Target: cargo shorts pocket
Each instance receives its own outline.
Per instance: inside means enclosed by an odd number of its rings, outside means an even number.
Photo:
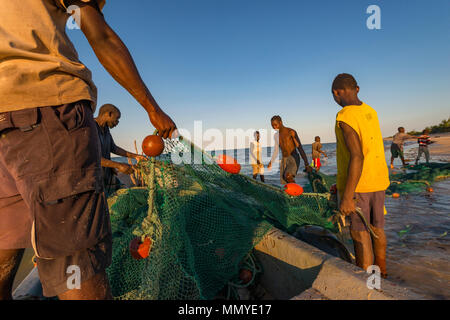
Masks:
[[[19,179],[25,176],[31,175],[48,171],[52,166],[51,146],[47,130],[42,124],[40,110],[36,108],[16,111],[5,114],[5,119],[3,126],[2,139],[0,139],[0,148],[5,166],[14,179]]]
[[[41,183],[33,209],[34,223],[32,235],[33,247],[37,256],[44,259],[49,259],[68,256],[80,251],[93,247],[106,236],[111,234],[109,215],[106,198],[102,189],[101,180],[90,171],[90,178],[84,178],[73,176],[62,177]],[[56,184],[56,188],[48,188],[48,183]]]
[[[52,107],[54,113],[59,123],[62,128],[69,132],[75,131],[87,125],[87,117],[92,115],[85,114],[91,110],[89,109],[88,102],[80,101],[75,103]]]

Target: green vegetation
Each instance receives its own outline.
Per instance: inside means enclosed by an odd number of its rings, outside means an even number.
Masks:
[[[427,127],[423,130],[427,129],[431,132],[429,133],[439,133],[450,132],[450,118],[446,119],[448,120],[443,119],[439,125],[435,125],[430,127]],[[408,134],[413,135],[421,135],[422,133],[422,131],[410,131],[412,132],[408,132]]]

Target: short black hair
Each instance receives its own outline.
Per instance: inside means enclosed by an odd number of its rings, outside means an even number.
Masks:
[[[255,134],[260,134],[260,132],[259,131],[255,131]]]
[[[280,122],[282,121],[281,117],[278,115],[276,115],[271,118],[271,122],[276,120]]]
[[[119,109],[115,106],[111,104],[104,104],[99,110],[99,116],[101,116],[107,113],[116,112],[118,112],[119,115],[121,115],[121,113]]]
[[[398,127],[398,130],[400,133],[401,129],[404,129],[404,127]]]
[[[344,73],[340,73],[342,74],[337,75],[333,82],[332,87],[333,90],[344,89],[355,89],[358,85],[354,77],[350,74]]]
[[[315,140],[320,139],[320,136],[317,136],[316,135]]]

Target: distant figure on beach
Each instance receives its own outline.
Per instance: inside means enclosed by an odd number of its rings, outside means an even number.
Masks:
[[[0,138],[0,300],[10,299],[14,279],[26,248],[33,248],[40,280],[45,297],[57,296],[61,300],[99,300],[112,298],[109,282],[105,271],[112,261],[112,238],[109,213],[102,180],[101,152],[97,129],[93,116],[97,101],[97,91],[88,68],[80,62],[74,46],[66,33],[66,24],[72,13],[102,66],[145,108],[151,122],[165,139],[176,129],[175,123],[161,109],[142,80],[128,49],[107,23],[101,11],[105,0],[24,0],[16,1],[0,0]],[[72,266],[77,266],[80,287],[73,289],[67,285],[74,275]],[[76,4],[77,10],[67,9]]]
[[[264,177],[264,166],[262,162],[262,155],[260,141],[260,135],[259,131],[254,132],[255,140],[250,143],[250,159],[253,171],[253,178],[256,179],[258,174],[260,175],[261,182],[265,182]]]
[[[319,171],[321,167],[321,163],[320,158],[322,153],[326,158],[327,156],[325,152],[321,150],[322,148],[321,140],[319,136],[317,136],[315,137],[315,141],[312,145],[312,153],[313,165],[317,172]]]
[[[414,139],[417,137],[405,133],[405,131],[404,127],[399,127],[398,129],[398,133],[397,133],[393,136],[393,140],[391,146],[391,162],[390,166],[392,170],[394,167],[393,163],[395,158],[400,157],[400,158],[404,167],[406,164],[404,157],[403,148],[404,142],[409,139]]]
[[[295,183],[295,179],[300,163],[300,155],[304,161],[306,172],[312,172],[312,169],[309,165],[308,160],[296,131],[290,128],[284,126],[280,116],[277,115],[272,117],[271,122],[272,128],[278,131],[274,137],[275,142],[274,151],[271,160],[268,165],[268,169],[270,170],[273,162],[277,159],[279,148],[281,148],[282,154],[282,159],[280,165],[280,184]]]
[[[417,165],[423,153],[424,154],[425,154],[426,162],[428,165],[430,156],[429,152],[428,145],[434,143],[434,141],[431,141],[431,139],[429,135],[430,131],[429,129],[425,129],[422,134],[417,140],[419,145],[418,154],[415,163]]]
[[[121,183],[116,176],[117,172],[115,170],[128,175],[132,174],[134,171],[133,167],[127,164],[111,160],[111,153],[124,157],[133,158],[138,161],[145,160],[146,157],[127,151],[117,146],[114,141],[110,132],[110,130],[118,125],[121,115],[120,110],[115,106],[111,104],[105,104],[99,109],[99,113],[95,120],[96,121],[101,148],[101,165],[103,169],[103,179],[105,190],[107,195],[110,195],[121,187]]]
[[[384,146],[378,117],[376,111],[366,104],[360,101],[358,97],[359,87],[356,81],[352,75],[346,73],[337,75],[332,85],[332,92],[334,99],[342,108],[337,114],[335,128],[337,143],[337,186],[340,212],[345,215],[350,215],[351,223],[350,229],[355,251],[356,264],[365,270],[373,264],[379,266],[383,278],[387,276],[386,267],[386,251],[387,243],[384,231],[384,211],[385,191],[389,185],[389,175],[385,160]],[[372,237],[362,220],[356,213],[357,207],[360,208],[366,220],[371,226],[378,238]]]

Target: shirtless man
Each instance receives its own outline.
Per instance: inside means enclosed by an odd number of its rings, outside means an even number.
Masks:
[[[315,141],[312,145],[312,153],[313,163],[315,168],[317,172],[320,170],[321,166],[320,155],[322,154],[326,157],[327,157],[326,153],[321,149],[322,147],[321,141],[319,136],[317,136],[315,137]]]
[[[306,154],[303,149],[300,140],[296,131],[290,128],[284,126],[281,118],[279,115],[272,117],[271,122],[272,128],[278,131],[275,135],[275,149],[271,160],[268,165],[268,169],[270,170],[273,162],[278,155],[279,150],[277,149],[281,148],[282,154],[282,159],[280,165],[280,184],[295,183],[295,179],[300,163],[300,155],[302,158],[305,165],[306,172],[312,172],[312,169],[309,164]]]

